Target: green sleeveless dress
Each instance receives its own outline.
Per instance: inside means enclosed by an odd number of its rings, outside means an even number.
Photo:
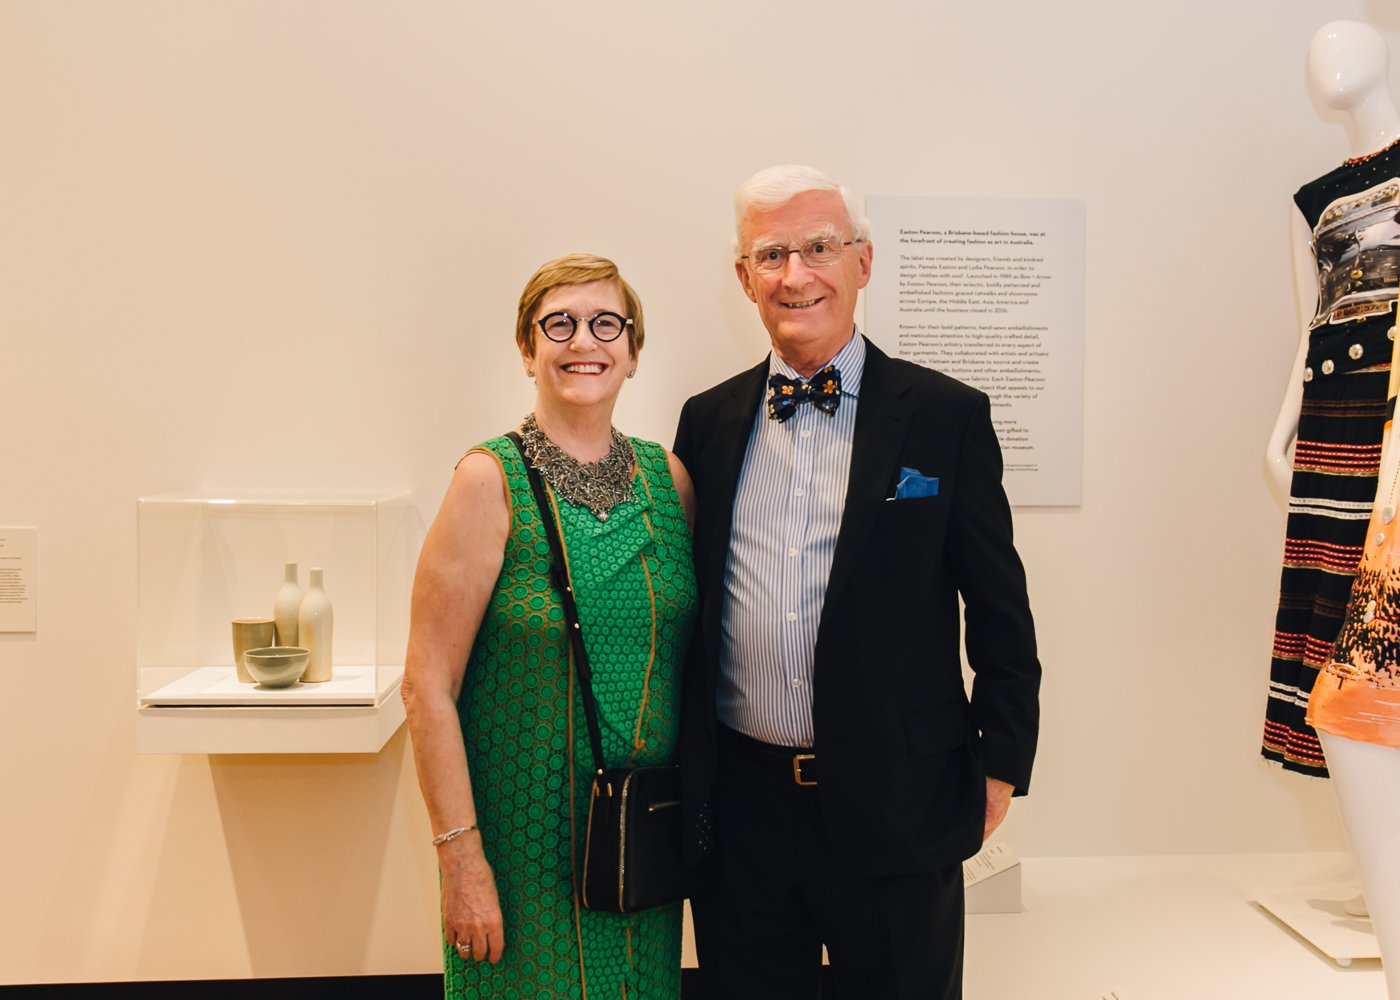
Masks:
[[[549,550],[522,458],[509,438],[498,437],[473,450],[488,452],[500,462],[509,490],[511,521],[502,570],[471,652],[458,705],[485,853],[495,875],[504,921],[507,948],[501,963],[464,962],[444,940],[445,996],[468,998],[576,998],[580,1000],[678,1000],[681,904],[626,916],[585,910],[577,899],[592,757],[586,723],[565,635],[564,616],[549,577]],[[681,667],[697,598],[689,531],[662,446],[632,439],[637,462],[634,497],[613,509],[605,522],[552,493],[592,669],[606,765],[673,763],[676,759]]]

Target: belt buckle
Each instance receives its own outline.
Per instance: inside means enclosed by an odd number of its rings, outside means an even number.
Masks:
[[[805,761],[810,761],[815,759],[815,754],[797,754],[792,757],[793,775],[795,783],[800,786],[816,786],[818,781],[814,780],[804,780],[802,770],[802,763]]]

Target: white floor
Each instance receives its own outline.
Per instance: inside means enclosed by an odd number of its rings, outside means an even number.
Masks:
[[[1343,932],[1366,926],[1340,913],[1339,905],[1358,889],[1345,854],[1256,855],[1024,859],[1022,876],[1024,913],[968,916],[965,977],[966,1000],[1329,1000],[1387,1000],[1379,960],[1357,959],[1344,969],[1257,905],[1251,895],[1307,889],[1323,922]],[[695,964],[688,927],[685,966]]]

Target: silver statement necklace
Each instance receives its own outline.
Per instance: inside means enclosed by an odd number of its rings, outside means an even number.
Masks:
[[[597,462],[582,464],[550,440],[540,428],[532,411],[521,423],[521,440],[530,464],[546,478],[555,491],[572,503],[586,507],[601,521],[606,521],[612,508],[634,497],[633,472],[635,457],[630,440],[611,427],[611,445],[607,454]]]

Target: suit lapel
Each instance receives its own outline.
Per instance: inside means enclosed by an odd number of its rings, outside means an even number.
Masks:
[[[912,411],[908,383],[898,377],[897,370],[888,357],[867,339],[867,351],[853,436],[852,458],[847,494],[824,602],[821,627],[825,627],[829,611],[838,601],[881,509],[907,430]]]

